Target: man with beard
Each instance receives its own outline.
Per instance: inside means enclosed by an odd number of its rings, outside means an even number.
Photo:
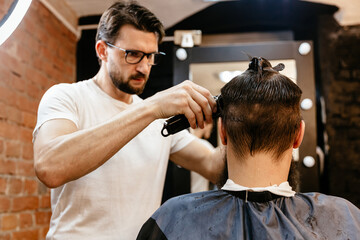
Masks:
[[[212,112],[216,111],[215,102],[209,91],[188,81],[143,100],[136,95],[142,92],[148,79],[152,67],[163,53],[158,52],[158,44],[165,34],[161,22],[147,9],[135,3],[116,2],[101,17],[96,38],[96,52],[100,62],[100,70],[93,78],[76,83],[55,85],[46,92],[39,105],[37,123],[33,133],[35,170],[38,177],[45,185],[51,188],[51,197],[52,215],[47,239],[134,239],[144,221],[160,206],[168,159],[185,168],[197,172],[215,182],[217,173],[223,164],[219,151],[213,151],[186,131],[165,138],[160,134],[165,118],[184,113],[192,127],[203,127],[205,122],[212,122]]]
[[[292,150],[300,146],[304,134],[305,124],[301,119],[300,112],[300,100],[302,92],[298,86],[288,78],[277,71],[284,69],[282,64],[273,68],[267,60],[262,58],[253,58],[247,71],[233,79],[221,89],[220,113],[221,117],[219,126],[222,143],[226,146],[226,159],[228,171],[228,178],[221,190],[210,191],[185,195],[173,198],[164,203],[143,226],[138,236],[137,240],[150,239],[204,239],[208,240],[219,239],[358,239],[360,235],[360,210],[345,199],[325,195],[318,193],[295,193],[287,181],[292,158]]]

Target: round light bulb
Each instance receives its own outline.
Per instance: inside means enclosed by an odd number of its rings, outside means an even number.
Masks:
[[[306,98],[302,100],[301,104],[301,108],[304,110],[308,110],[312,108],[313,104],[312,100],[308,98]]]
[[[311,45],[309,43],[305,42],[304,42],[302,43],[301,43],[298,50],[301,55],[303,55],[303,56],[308,54],[311,50]]]
[[[180,48],[176,50],[176,57],[181,61],[183,61],[187,59],[187,53],[185,49],[184,48]]]
[[[315,164],[315,159],[311,156],[306,156],[305,158],[304,156],[303,163],[304,165],[309,168],[313,167]]]

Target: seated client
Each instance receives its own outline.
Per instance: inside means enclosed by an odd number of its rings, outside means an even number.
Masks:
[[[254,57],[251,61],[247,70],[242,74],[234,78],[221,89],[220,107],[221,117],[219,123],[219,128],[222,142],[225,146],[225,160],[227,164],[227,173],[228,178],[224,186],[219,190],[203,192],[185,195],[170,199],[155,212],[152,216],[143,226],[139,234],[138,239],[278,239],[359,239],[360,233],[360,210],[347,200],[338,197],[330,196],[319,193],[301,193],[293,191],[287,180],[292,162],[292,150],[300,146],[304,134],[305,124],[301,119],[300,108],[301,89],[287,77],[278,72],[284,68],[281,64],[273,68],[267,59]]]

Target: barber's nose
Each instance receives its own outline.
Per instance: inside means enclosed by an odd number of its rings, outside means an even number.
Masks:
[[[149,62],[150,61],[146,58],[148,57],[144,57],[137,65],[136,70],[145,74],[149,74],[150,71],[152,66]]]

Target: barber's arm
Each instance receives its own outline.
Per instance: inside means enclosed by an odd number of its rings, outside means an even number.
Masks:
[[[189,170],[194,171],[200,174],[215,184],[218,182],[219,178],[222,173],[224,169],[225,163],[223,158],[224,154],[223,149],[219,147],[212,149],[205,145],[204,142],[199,139],[195,139],[190,143],[186,147],[175,153],[171,154],[170,159],[172,161],[176,164],[181,166]]]
[[[189,121],[192,127],[196,127],[196,121],[200,127],[204,127],[204,120],[211,122],[211,118],[212,110],[215,106],[215,102],[207,90],[189,81],[185,82],[164,91],[160,92],[138,104],[131,105],[126,109],[108,121],[88,129],[79,130],[72,121],[64,119],[55,119],[47,121],[39,128],[34,143],[34,159],[35,171],[38,177],[43,183],[49,187],[58,187],[68,182],[79,178],[91,172],[99,167],[103,164],[155,119],[168,117],[179,114],[185,114]]]

